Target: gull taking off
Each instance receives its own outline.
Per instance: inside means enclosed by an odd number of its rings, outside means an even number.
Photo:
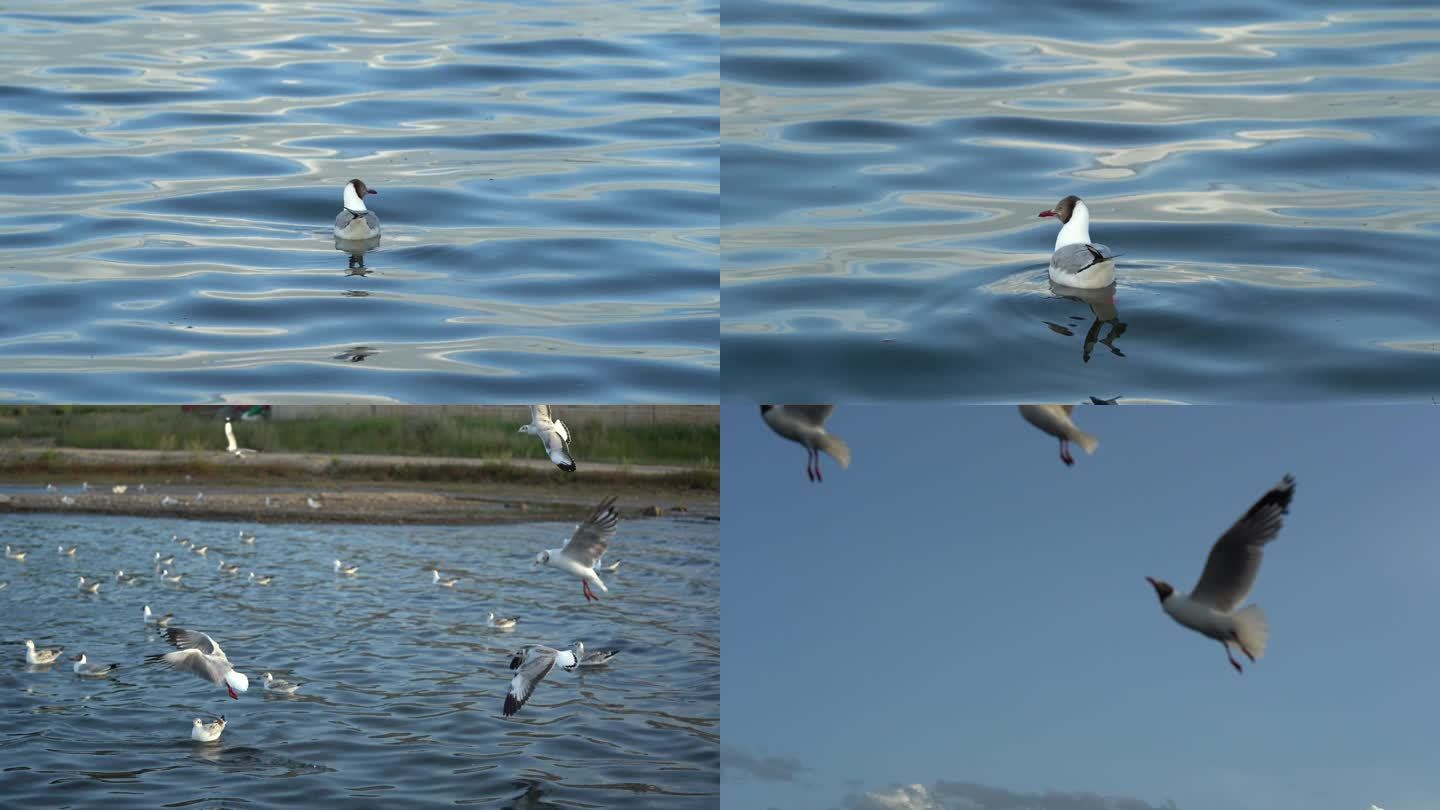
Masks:
[[[88,662],[86,655],[83,651],[81,654],[70,659],[75,662],[72,668],[75,674],[86,677],[99,677],[107,675],[119,667],[119,664],[96,664]]]
[[[343,240],[363,241],[380,236],[380,224],[377,216],[367,208],[364,199],[368,195],[378,194],[377,190],[371,189],[360,179],[352,179],[343,188],[343,210],[337,215],[334,225],[334,237]]]
[[[248,677],[234,668],[218,643],[205,633],[172,627],[165,631],[166,639],[178,649],[146,660],[151,661],[162,661],[177,671],[189,673],[218,685],[224,685],[231,699],[238,699],[238,692],[248,691]]]
[[[1115,282],[1114,252],[1104,245],[1092,243],[1088,229],[1090,218],[1088,208],[1079,197],[1071,195],[1060,200],[1053,209],[1040,212],[1038,217],[1056,217],[1062,224],[1049,265],[1049,277],[1055,284],[1082,289],[1101,289]]]
[[[616,531],[618,516],[613,508],[614,496],[610,496],[598,504],[584,522],[580,524],[562,549],[544,550],[537,555],[535,562],[551,566],[581,578],[583,592],[587,601],[598,600],[590,588],[591,582],[607,593],[608,590],[593,567],[607,550],[608,544]]]
[[[26,664],[31,665],[50,665],[55,663],[63,652],[63,648],[51,649],[37,649],[32,639],[25,642],[26,652]]]
[[[767,405],[760,405],[762,417],[768,426],[780,436],[801,444],[808,450],[807,475],[811,481],[823,482],[819,461],[819,453],[823,452],[831,456],[845,469],[850,462],[850,450],[844,441],[827,433],[823,425],[834,410],[834,405]]]
[[[576,466],[569,451],[570,433],[562,421],[552,419],[549,405],[530,405],[532,418],[530,423],[520,427],[518,432],[538,436],[550,460],[565,472],[575,472]]]
[[[1239,672],[1244,671],[1230,650],[1237,648],[1253,662],[1264,654],[1268,639],[1268,624],[1258,604],[1236,610],[1250,593],[1257,577],[1265,545],[1276,538],[1294,494],[1295,482],[1293,476],[1287,475],[1262,496],[1213,546],[1200,579],[1189,595],[1178,594],[1168,582],[1150,577],[1146,578],[1154,588],[1165,612],[1181,625],[1221,642],[1233,667]]]
[[[1046,405],[1019,405],[1019,412],[1025,420],[1042,431],[1059,439],[1060,443],[1060,458],[1066,466],[1074,465],[1074,459],[1069,450],[1069,442],[1073,441],[1083,449],[1087,454],[1091,454],[1098,448],[1099,442],[1096,437],[1083,431],[1075,425],[1072,416],[1074,405],[1044,404]]]
[[[224,430],[227,440],[227,452],[241,458],[255,454],[259,451],[252,449],[239,447],[233,429],[231,417],[225,417]]]
[[[212,722],[206,724],[198,717],[194,719],[190,736],[192,740],[199,742],[212,742],[218,740],[227,724],[223,715]]]
[[[570,651],[561,651],[538,645],[525,648],[514,654],[510,663],[510,669],[517,671],[512,680],[504,702],[503,714],[508,717],[518,712],[529,700],[539,682],[557,665],[566,670],[573,670],[578,664],[575,653]]]

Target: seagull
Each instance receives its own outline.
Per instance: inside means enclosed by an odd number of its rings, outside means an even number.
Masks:
[[[149,661],[162,661],[177,671],[189,673],[218,685],[224,684],[231,699],[238,699],[238,692],[248,691],[248,677],[234,669],[221,647],[206,633],[171,627],[166,630],[166,639],[178,649],[160,656],[153,656]]]
[[[1092,243],[1089,234],[1089,209],[1079,197],[1071,195],[1064,198],[1052,209],[1040,212],[1039,217],[1057,217],[1062,224],[1049,265],[1049,278],[1058,285],[1083,289],[1098,289],[1110,286],[1115,280],[1114,252],[1104,245]]]
[[[9,582],[7,581],[0,581],[0,590],[2,590],[9,586]]]
[[[258,451],[248,448],[242,448],[238,446],[234,433],[231,418],[226,416],[224,426],[224,431],[227,438],[227,453],[232,454],[242,459],[250,455],[255,455]]]
[[[438,571],[439,570],[432,569],[433,579],[434,584],[441,587],[453,588],[460,579],[442,579]]]
[[[88,663],[86,655],[84,652],[69,659],[75,662],[72,668],[76,675],[91,677],[98,677],[107,675],[121,665],[117,664],[98,664]]]
[[[47,484],[45,490],[48,492],[54,492],[59,490],[55,485],[51,484]]]
[[[203,557],[206,556],[209,547],[207,545],[192,549],[196,554]]]
[[[1295,478],[1288,474],[1258,500],[1213,546],[1200,580],[1188,596],[1180,594],[1167,582],[1147,577],[1159,597],[1163,610],[1181,625],[1221,642],[1231,665],[1240,673],[1244,671],[1230,650],[1236,647],[1253,662],[1263,655],[1268,641],[1268,625],[1262,610],[1254,604],[1236,611],[1252,590],[1257,577],[1265,545],[1277,537],[1294,494]]]
[[[577,467],[569,451],[570,434],[562,420],[552,420],[549,405],[531,405],[531,422],[520,427],[518,432],[538,436],[549,458],[559,468],[567,472],[574,472]]]
[[[11,545],[7,544],[5,546],[5,554],[6,558],[19,561],[23,561],[28,552],[21,550],[12,550]]]
[[[227,565],[223,559],[221,559],[217,568],[221,572],[233,575],[238,573],[241,566],[238,564],[232,563]]]
[[[488,613],[487,626],[499,629],[511,629],[515,627],[518,622],[518,617],[503,617],[497,618],[493,611]]]
[[[1092,454],[1098,447],[1099,441],[1092,435],[1083,431],[1074,424],[1072,417],[1073,405],[1046,404],[1048,405],[1019,405],[1019,412],[1025,420],[1042,431],[1058,438],[1060,442],[1060,458],[1066,466],[1074,465],[1074,459],[1069,450],[1069,442],[1074,441],[1088,454]]]
[[[67,505],[74,505],[77,501],[72,496],[66,495],[61,498],[62,504]]]
[[[307,505],[312,509],[320,509],[322,505],[320,501],[312,497],[307,497]]]
[[[161,505],[164,506],[174,506],[179,504],[178,500],[172,497],[167,495],[162,498]]]
[[[63,652],[63,648],[51,649],[36,649],[33,640],[27,639],[25,643],[26,651],[26,664],[31,665],[50,665],[55,663]]]
[[[258,576],[252,571],[249,575],[249,579],[259,585],[270,585],[273,580],[273,575],[262,575]]]
[[[334,237],[338,239],[361,241],[380,236],[380,224],[377,216],[366,208],[364,197],[370,194],[379,194],[376,190],[370,188],[360,179],[352,179],[343,187],[343,210],[337,215],[334,225]]]
[[[68,549],[61,544],[58,548],[58,554],[74,557],[78,549],[78,546],[70,546]]]
[[[87,584],[84,576],[79,577],[78,587],[80,591],[87,593],[94,594],[98,593],[101,583],[102,582],[96,581]]]
[[[158,551],[154,553],[154,563],[158,566],[167,566],[174,563],[174,555],[170,555],[169,557],[161,558]]]
[[[128,489],[128,485],[114,485],[112,488],[112,493],[117,494],[125,494]]]
[[[606,664],[619,652],[615,650],[602,650],[589,653],[585,653],[583,642],[577,641],[575,645],[575,654],[578,660],[577,667],[598,667]]]
[[[834,410],[834,405],[778,405],[766,404],[761,406],[762,418],[773,431],[783,437],[802,444],[808,450],[807,475],[811,481],[823,482],[819,462],[819,453],[824,452],[832,457],[845,469],[850,462],[850,450],[844,441],[827,433],[824,424]]]
[[[598,600],[589,587],[592,582],[603,591],[609,592],[594,568],[596,561],[603,556],[616,530],[618,517],[613,508],[614,496],[610,496],[600,502],[582,524],[580,524],[562,549],[544,550],[537,555],[535,563],[550,565],[582,579],[582,590],[587,601]]]
[[[172,535],[172,540],[180,544],[188,545],[192,545],[189,538],[181,538],[177,535]]]
[[[358,565],[345,566],[338,560],[334,560],[334,571],[348,576],[355,576],[358,571]]]
[[[246,536],[242,528],[237,533],[240,541],[245,544],[254,545],[256,538],[254,534]]]
[[[174,619],[174,614],[166,614],[161,617],[155,617],[148,605],[145,605],[143,615],[145,623],[153,623],[160,628],[166,628]]]
[[[82,492],[88,492],[90,488],[88,482],[82,482]]]
[[[575,653],[571,651],[561,651],[537,645],[522,649],[514,654],[510,663],[510,669],[518,671],[512,680],[504,702],[503,713],[507,717],[516,714],[528,701],[539,682],[557,665],[566,670],[573,670],[578,664]]]
[[[602,560],[597,560],[595,567],[596,571],[613,572],[618,571],[622,561],[616,561],[607,565]]]
[[[204,496],[203,492],[198,492],[194,500],[194,503],[199,504],[203,502]]]
[[[266,672],[263,676],[264,687],[267,692],[272,692],[289,695],[295,693],[302,685],[274,678],[270,672]]]
[[[166,568],[161,570],[161,577],[163,581],[173,583],[180,583],[184,575],[183,573],[171,575],[169,569]]]
[[[115,578],[118,583],[123,584],[131,584],[136,580],[136,576],[132,575],[128,575],[121,569],[116,571]]]
[[[192,740],[200,742],[212,742],[218,740],[226,726],[226,718],[222,715],[212,722],[204,724],[199,717],[194,719],[190,736]]]

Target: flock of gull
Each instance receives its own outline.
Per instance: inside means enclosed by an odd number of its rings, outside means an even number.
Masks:
[[[1256,501],[1212,546],[1202,573],[1191,593],[1183,594],[1166,581],[1146,576],[1158,597],[1163,611],[1179,624],[1222,644],[1232,668],[1241,673],[1244,669],[1233,653],[1237,651],[1253,662],[1264,654],[1270,634],[1265,615],[1258,605],[1241,606],[1254,588],[1266,545],[1277,537],[1295,492],[1295,478],[1287,474]],[[847,469],[852,455],[846,442],[828,432],[825,426],[834,409],[834,405],[761,405],[762,419],[775,433],[807,448],[807,476],[814,482],[821,482],[819,453],[826,453]],[[1076,463],[1068,447],[1073,442],[1089,455],[1098,449],[1099,440],[1075,425],[1072,405],[1019,405],[1019,413],[1026,422],[1059,440],[1061,461],[1068,466]]]
[[[224,688],[232,700],[249,690],[249,676],[235,667],[217,640],[208,633],[176,626],[173,614],[158,616],[145,604],[142,615],[145,624],[158,630],[175,650],[146,658],[144,664],[164,666]],[[592,588],[609,593],[600,573],[618,571],[621,561],[605,563],[603,559],[619,525],[613,495],[599,502],[560,548],[539,550],[533,564],[551,567],[579,580],[586,603],[600,600]],[[503,716],[510,717],[527,704],[538,684],[557,667],[566,670],[604,666],[618,653],[614,650],[587,651],[578,640],[570,648],[561,649],[535,644],[514,651],[508,666],[514,671],[502,705]],[[560,420],[551,418],[549,406],[535,405],[531,407],[531,422],[518,431],[538,436],[549,458],[562,470],[573,472],[576,466],[570,452],[570,432]],[[157,550],[151,560],[154,575],[162,584],[181,585],[185,576],[175,565],[175,554],[163,555]],[[57,663],[65,649],[40,649],[29,639],[25,640],[26,664],[34,671],[43,671]],[[207,720],[193,718],[190,738],[203,743],[218,740],[227,725],[223,715]],[[71,658],[73,672],[80,677],[105,678],[123,665],[91,663],[83,651]],[[293,696],[302,684],[279,680],[266,671],[261,679],[266,693],[278,696]],[[219,550],[172,534],[172,540],[202,559]],[[486,623],[489,628],[510,631],[518,625],[519,617],[498,616],[490,610]],[[229,417],[224,424],[229,453],[244,458],[257,452],[237,445]],[[337,560],[332,564],[335,576],[357,577],[360,567]],[[82,594],[99,594],[102,581],[79,576],[78,587]],[[221,558],[214,570],[222,575],[238,575],[242,566]],[[116,585],[135,585],[142,579],[121,569],[113,572]],[[461,580],[443,577],[439,569],[430,569],[434,586],[452,588]],[[5,544],[5,559],[23,563],[30,552]],[[275,575],[249,572],[248,579],[254,585],[269,586]],[[255,545],[256,536],[240,529],[236,538],[242,545]],[[75,558],[80,547],[59,545],[58,552],[61,557]],[[320,505],[310,498],[313,509]]]

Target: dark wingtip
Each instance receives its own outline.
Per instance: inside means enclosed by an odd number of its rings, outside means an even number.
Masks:
[[[503,715],[507,717],[512,716],[519,710],[520,704],[513,695],[507,694],[503,709]]]
[[[572,463],[568,464],[557,465],[561,469],[567,472],[574,472],[576,469],[576,465]]]
[[[512,657],[509,667],[512,670],[518,669],[521,664],[523,657],[522,655],[516,655]]]

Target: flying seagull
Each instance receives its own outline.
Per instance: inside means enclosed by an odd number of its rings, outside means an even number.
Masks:
[[[549,565],[581,578],[583,593],[587,601],[598,600],[590,588],[591,582],[607,593],[607,588],[595,570],[595,564],[605,554],[609,543],[616,531],[618,516],[613,508],[615,497],[610,496],[599,503],[561,549],[543,550],[537,555],[535,563]]]
[[[1081,430],[1072,420],[1073,405],[1044,404],[1046,405],[1019,405],[1019,412],[1025,420],[1045,433],[1057,437],[1060,441],[1060,458],[1066,466],[1074,465],[1074,459],[1069,450],[1069,442],[1073,441],[1088,454],[1092,454],[1099,446],[1098,438]]]
[[[1264,614],[1257,604],[1236,610],[1250,593],[1257,577],[1265,545],[1277,537],[1294,494],[1295,478],[1287,474],[1257,501],[1213,546],[1200,579],[1189,595],[1181,595],[1167,582],[1150,577],[1146,578],[1154,588],[1165,612],[1181,625],[1222,643],[1232,666],[1239,672],[1244,671],[1230,650],[1233,646],[1253,661],[1263,656],[1268,640],[1268,625]]]
[[[150,657],[149,661],[166,663],[175,670],[191,674],[217,685],[224,685],[231,699],[238,699],[238,692],[248,691],[248,676],[234,669],[221,647],[206,633],[171,627],[165,630],[166,639],[178,649],[163,655]]]
[[[575,472],[576,466],[569,450],[570,434],[563,422],[557,419],[552,420],[549,405],[531,405],[531,423],[521,426],[517,432],[538,436],[550,460],[565,472]]]
[[[504,702],[503,713],[507,717],[516,714],[529,700],[539,682],[557,665],[566,670],[573,670],[577,665],[577,657],[573,651],[561,651],[537,645],[525,648],[515,653],[510,662],[510,669],[516,670]]]
[[[831,456],[845,469],[850,462],[850,450],[844,441],[826,432],[824,425],[834,409],[834,405],[777,405],[765,404],[760,406],[763,419],[776,434],[803,445],[808,450],[807,475],[811,481],[823,482],[819,461],[819,453],[823,452]]]

